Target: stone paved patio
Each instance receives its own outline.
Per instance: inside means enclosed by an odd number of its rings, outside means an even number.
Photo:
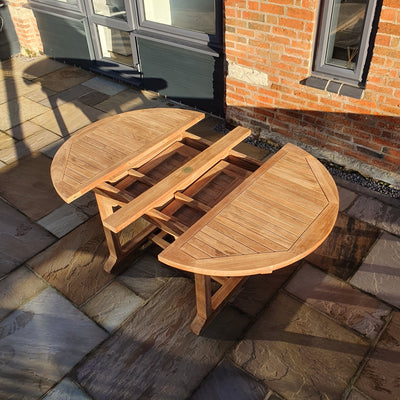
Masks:
[[[400,400],[400,199],[389,199],[345,181],[337,180],[341,199],[340,214],[333,232],[324,244],[307,259],[267,276],[252,276],[201,337],[196,336],[188,329],[194,310],[194,278],[157,262],[157,249],[150,246],[126,261],[122,273],[107,274],[102,270],[107,251],[93,196],[88,195],[66,206],[52,188],[49,172],[52,157],[59,146],[79,128],[108,115],[145,107],[175,107],[179,106],[151,92],[142,92],[82,70],[41,57],[34,59],[16,58],[2,63],[0,70],[0,399],[91,400],[153,399],[232,400],[284,400],[295,399]],[[218,138],[219,119],[210,116],[192,130],[212,140]],[[242,143],[239,150],[260,159],[268,158],[268,151]]]

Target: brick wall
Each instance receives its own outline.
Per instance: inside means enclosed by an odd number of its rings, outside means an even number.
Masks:
[[[8,0],[9,8],[19,40],[21,47],[21,52],[26,55],[36,55],[43,52],[43,48],[39,32],[35,18],[32,11],[26,7],[28,1],[24,0]]]
[[[226,114],[229,121],[251,127],[254,133],[281,144],[291,141],[301,145],[319,156],[360,171],[365,174],[400,185],[400,0],[384,0],[367,83],[361,99],[357,99],[305,86],[299,83],[310,75],[313,52],[313,43],[317,26],[319,0],[225,0],[225,43],[228,69],[226,79]],[[256,78],[246,80],[245,75]]]

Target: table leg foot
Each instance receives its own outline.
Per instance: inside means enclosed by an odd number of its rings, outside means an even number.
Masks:
[[[111,255],[110,255],[104,265],[104,270],[109,273],[110,273],[119,260],[115,257]]]
[[[191,324],[190,328],[193,333],[197,335],[200,335],[205,328],[208,321],[200,316],[198,315],[196,315]]]
[[[235,277],[217,278],[199,274],[195,274],[196,306],[197,312],[196,316],[192,322],[191,327],[192,332],[198,335],[205,329],[226,303],[233,294],[239,290],[241,286],[247,279],[247,277]],[[213,295],[211,292],[211,279],[218,281],[222,285]]]

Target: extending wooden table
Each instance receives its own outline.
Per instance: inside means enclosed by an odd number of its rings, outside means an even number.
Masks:
[[[263,164],[232,149],[251,133],[247,128],[237,127],[213,144],[187,130],[205,117],[198,111],[170,108],[158,108],[133,111],[105,118],[82,129],[71,137],[59,150],[54,158],[51,169],[53,183],[58,193],[68,203],[92,190],[95,194],[110,254],[105,266],[106,272],[146,241],[151,240],[164,249],[159,255],[159,260],[171,266],[194,273],[196,294],[197,314],[191,325],[192,332],[198,334],[202,331],[231,296],[250,275],[269,273],[298,261],[313,251],[326,239],[333,227],[338,213],[338,192],[332,177],[319,161],[303,150],[291,144],[286,145]],[[127,243],[121,238],[124,231],[133,233]],[[218,282],[219,288],[213,293],[211,280]]]

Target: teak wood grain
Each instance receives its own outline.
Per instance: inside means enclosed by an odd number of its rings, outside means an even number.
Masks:
[[[217,276],[246,276],[263,273],[269,273],[303,258],[317,248],[327,237],[334,225],[338,211],[338,193],[334,181],[323,165],[308,153],[291,144],[287,144],[205,215],[159,255],[160,261],[175,267],[198,274]]]
[[[51,169],[51,175],[54,187],[62,199],[69,203],[94,188],[100,183],[131,167],[135,167],[154,157],[166,147],[182,137],[182,132],[204,118],[204,114],[196,111],[165,108],[139,110],[116,115],[100,120],[82,129],[71,137],[59,150],[54,157]]]
[[[270,273],[274,270],[288,265],[308,255],[322,243],[333,228],[338,212],[338,193],[334,181],[322,164],[308,153],[289,143],[263,164],[232,149],[251,133],[247,128],[237,127],[214,144],[186,131],[203,118],[204,114],[190,110],[157,108],[134,111],[106,118],[80,130],[60,148],[53,160],[51,173],[55,189],[65,201],[69,202],[94,189],[110,255],[103,268],[109,272],[122,260],[149,239],[164,249],[158,256],[161,261],[171,266],[194,273],[195,281],[197,314],[190,328],[198,335],[206,327],[232,295],[250,275]],[[121,241],[121,237],[127,232],[134,232],[129,241]],[[211,279],[222,285],[212,294]]]
[[[221,159],[225,158],[229,153],[230,150],[246,138],[250,134],[250,130],[242,127],[237,127],[222,138],[199,154],[152,187],[103,221],[105,227],[117,233],[126,227],[131,223],[152,209],[162,205],[172,198],[175,192],[185,188],[199,178]]]

